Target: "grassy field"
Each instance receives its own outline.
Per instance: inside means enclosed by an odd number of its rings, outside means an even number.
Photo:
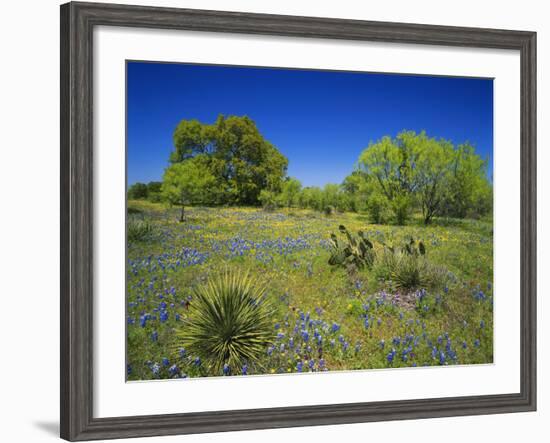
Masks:
[[[246,374],[344,370],[412,366],[490,363],[493,359],[493,252],[492,223],[488,221],[462,220],[437,220],[427,227],[413,220],[409,226],[372,225],[365,215],[353,213],[327,215],[309,210],[287,209],[268,212],[258,208],[188,208],[185,223],[178,222],[178,210],[143,201],[129,201],[129,219],[147,224],[148,233],[137,242],[129,233],[127,275],[127,342],[128,380],[223,375],[210,373],[199,358],[179,346],[177,334],[193,306],[192,289],[226,268],[247,270],[267,283],[268,296],[276,309],[272,319],[273,343],[266,348],[263,359],[241,368],[232,368],[231,374]],[[338,233],[338,225],[344,225],[352,234],[362,229],[373,242],[377,254],[381,254],[382,244],[400,244],[412,237],[425,243],[427,261],[445,274],[441,286],[401,290],[390,280],[381,278],[379,265],[352,273],[342,267],[328,265],[331,233]]]

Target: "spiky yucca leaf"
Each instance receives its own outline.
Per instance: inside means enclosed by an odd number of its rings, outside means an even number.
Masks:
[[[154,231],[153,225],[147,221],[131,218],[127,222],[127,238],[128,242],[133,242],[144,241],[150,239]]]
[[[273,341],[273,331],[271,320],[273,311],[265,296],[265,288],[253,280],[248,273],[238,273],[226,270],[203,285],[196,288],[191,306],[189,319],[178,334],[178,344],[194,355],[198,355],[214,374],[220,374],[225,363],[234,371],[239,371],[244,364],[253,364],[265,353],[266,347]]]

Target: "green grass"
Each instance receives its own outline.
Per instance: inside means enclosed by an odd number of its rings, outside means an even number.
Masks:
[[[329,216],[309,210],[292,209],[267,212],[257,208],[186,208],[186,222],[178,223],[179,210],[148,202],[130,201],[128,207],[153,227],[155,235],[128,243],[127,292],[129,380],[221,375],[220,371],[214,372],[194,354],[178,347],[177,337],[194,309],[193,289],[201,286],[225,269],[248,272],[266,286],[266,294],[275,311],[272,317],[273,339],[262,357],[248,363],[244,371],[248,374],[459,364],[489,363],[493,360],[492,258],[493,252],[492,225],[490,220],[435,220],[430,226],[423,226],[414,218],[409,226],[370,225],[366,214],[336,213]],[[426,245],[426,260],[433,269],[444,270],[446,283],[443,287],[426,283],[416,290],[403,290],[375,266],[352,273],[340,267],[328,265],[330,233],[338,233],[338,225],[345,225],[350,232],[361,230],[373,241],[378,261],[383,251],[380,241],[390,244],[399,244],[412,236]],[[231,368],[231,374],[240,374],[244,368]]]

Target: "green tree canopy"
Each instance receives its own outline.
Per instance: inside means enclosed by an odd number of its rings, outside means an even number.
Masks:
[[[185,205],[194,205],[207,204],[213,199],[212,194],[215,190],[215,184],[216,180],[209,170],[208,165],[207,158],[202,154],[171,165],[165,171],[161,191],[163,199],[173,205],[181,205],[181,215],[180,220],[184,221],[184,209]]]
[[[152,181],[146,184],[138,182],[135,183],[128,188],[128,199],[147,199],[151,201],[156,202],[160,201],[161,182]]]
[[[258,204],[260,193],[263,189],[276,192],[280,191],[289,161],[280,153],[276,147],[263,138],[253,120],[246,116],[226,116],[220,115],[214,124],[210,125],[202,123],[196,120],[183,120],[177,125],[173,138],[175,148],[170,157],[171,163],[176,164],[201,155],[207,159],[205,165],[216,180],[216,185],[220,191],[218,203],[243,204]]]
[[[146,184],[140,182],[136,182],[128,188],[127,195],[128,193],[128,199],[146,199],[148,195],[148,188]]]
[[[443,210],[446,215],[463,218],[469,215],[479,215],[488,212],[492,209],[492,189],[490,184],[487,179],[487,161],[476,155],[473,146],[467,143],[458,146],[454,153],[451,165],[451,176],[449,180],[447,192],[447,198]]]
[[[285,180],[284,180],[279,198],[280,198],[280,202],[283,206],[292,207],[298,205],[298,199],[302,186],[299,180],[289,177]]]
[[[398,134],[398,140],[408,162],[404,168],[407,172],[411,190],[416,191],[421,208],[425,224],[429,224],[433,217],[441,213],[445,196],[448,188],[454,151],[451,143],[443,139],[430,138],[423,132],[419,134],[410,131]]]
[[[468,209],[477,206],[479,212],[486,211],[492,199],[492,188],[486,177],[486,163],[475,152],[472,146],[465,144],[456,148],[447,140],[428,137],[425,132],[403,131],[394,138],[384,137],[378,141],[370,144],[360,155],[358,164],[360,169],[375,185],[373,191],[384,196],[399,223],[403,223],[406,219],[409,209],[415,204],[419,206],[426,224],[430,223],[433,217],[447,213],[455,216],[464,217]]]

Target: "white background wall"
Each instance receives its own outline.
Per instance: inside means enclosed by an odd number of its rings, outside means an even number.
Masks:
[[[56,439],[58,432],[59,388],[58,377],[59,223],[59,117],[59,2],[50,0],[27,0],[2,4],[0,88],[0,396],[1,415],[0,440],[10,442],[41,442]],[[321,442],[341,441],[352,442],[376,441],[441,442],[487,441],[516,442],[529,437],[534,441],[545,441],[550,419],[550,390],[546,373],[550,362],[550,350],[546,345],[550,329],[542,319],[550,315],[550,304],[546,298],[550,283],[544,274],[550,263],[550,230],[543,232],[542,226],[550,226],[550,201],[547,197],[550,179],[544,168],[550,161],[550,136],[545,127],[550,118],[550,101],[548,75],[550,60],[550,16],[544,1],[481,1],[463,0],[453,3],[433,0],[369,2],[346,0],[333,1],[277,0],[259,2],[251,0],[195,0],[131,1],[117,0],[123,3],[360,19],[531,30],[538,31],[539,227],[539,330],[539,411],[535,413],[393,422],[174,437],[152,438],[145,441],[216,442],[296,441],[303,440]]]

